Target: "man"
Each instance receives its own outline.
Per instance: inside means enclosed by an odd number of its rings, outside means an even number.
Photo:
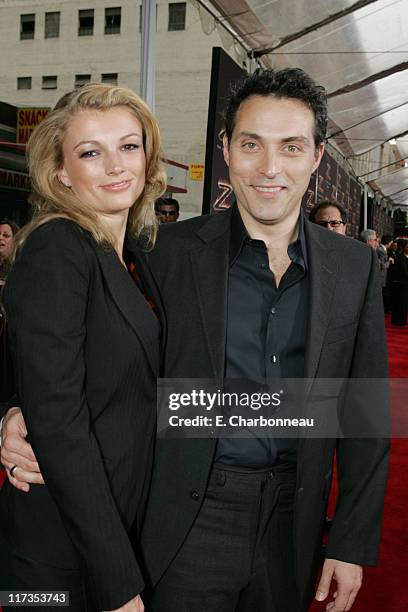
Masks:
[[[389,291],[387,287],[388,282],[388,271],[391,263],[393,263],[393,259],[390,260],[388,253],[388,251],[391,246],[393,242],[392,235],[384,234],[381,238],[380,243],[376,250],[379,262],[380,274],[383,297],[384,311],[388,312],[390,308]]]
[[[372,248],[376,250],[378,247],[378,238],[377,233],[375,230],[371,229],[366,229],[361,231],[360,236],[360,240]]]
[[[160,201],[159,216],[161,224],[173,223],[177,221],[179,216],[179,203],[176,199],[169,197],[165,198],[161,198]]]
[[[0,285],[4,283],[9,269],[10,256],[13,248],[13,240],[15,235],[19,229],[18,225],[15,222],[8,219],[2,219],[0,222]]]
[[[346,239],[309,223],[300,212],[301,199],[322,156],[327,117],[325,94],[301,69],[287,69],[279,71],[258,71],[238,85],[229,102],[225,119],[224,154],[238,203],[225,213],[202,217],[162,229],[149,261],[161,289],[167,316],[167,334],[163,370],[165,378],[266,380],[280,377],[313,379],[386,377],[387,373],[385,341],[376,256],[356,241]],[[337,581],[337,593],[329,608],[336,612],[350,609],[361,584],[362,564],[375,564],[387,468],[388,443],[378,439],[299,439],[299,443],[257,437],[245,438],[158,439],[151,491],[141,544],[150,587],[144,599],[149,610],[164,612],[294,612],[306,610],[314,593],[335,447],[337,451],[340,494],[317,596],[320,601],[326,599],[332,579]],[[24,469],[19,452],[12,454],[10,433],[1,458],[8,469],[15,464],[13,484],[36,479]],[[9,419],[10,429],[23,426],[17,418]]]
[[[309,215],[309,221],[317,224],[339,234],[344,235],[346,234],[346,212],[337,202],[329,200],[325,200],[314,206]]]

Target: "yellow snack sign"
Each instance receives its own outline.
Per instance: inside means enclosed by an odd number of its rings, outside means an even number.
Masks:
[[[198,180],[203,180],[204,176],[204,164],[190,164],[190,179],[200,181]]]

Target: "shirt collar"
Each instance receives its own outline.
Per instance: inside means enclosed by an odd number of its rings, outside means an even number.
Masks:
[[[241,253],[243,246],[250,238],[241,217],[238,206],[235,202],[232,207],[231,220],[231,233],[229,253],[229,261],[231,267]],[[292,262],[301,265],[306,271],[308,268],[305,229],[305,220],[303,210],[301,210],[299,216],[299,231],[298,238],[288,246],[288,254]]]

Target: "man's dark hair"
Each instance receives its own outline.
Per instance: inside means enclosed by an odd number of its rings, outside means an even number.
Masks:
[[[161,201],[160,202],[161,205],[171,205],[175,206],[177,212],[179,213],[179,203],[175,198],[169,197],[163,197],[165,198],[160,198]]]
[[[13,236],[19,231],[20,227],[13,221],[7,218],[2,218],[4,219],[0,219],[0,225],[9,225],[11,229]]]
[[[384,245],[388,244],[393,241],[393,239],[392,235],[386,234],[384,234],[381,238],[381,244]]]
[[[251,96],[272,96],[279,99],[287,98],[297,100],[303,103],[313,112],[315,119],[314,139],[316,148],[325,140],[328,119],[327,110],[327,102],[325,90],[322,86],[317,85],[309,75],[299,68],[287,68],[279,70],[267,70],[259,68],[253,74],[245,76],[232,87],[224,114],[225,135],[230,143],[235,123],[236,113],[243,102]]]
[[[335,201],[328,200],[324,200],[314,206],[311,210],[309,214],[309,219],[312,223],[316,223],[316,216],[319,211],[325,209],[329,207],[336,207],[339,212],[343,223],[347,223],[347,214],[344,208],[339,204]]]

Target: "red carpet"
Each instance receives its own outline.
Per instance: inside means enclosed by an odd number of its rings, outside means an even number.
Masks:
[[[353,612],[400,612],[408,609],[408,440],[401,438],[393,438],[391,448],[391,455],[389,476],[385,506],[383,528],[379,562],[377,568],[365,568],[363,584],[357,600],[352,609]],[[390,368],[391,378],[408,378],[408,328],[391,327],[386,317]],[[328,601],[333,600],[328,598],[326,602],[320,603],[315,602],[310,609],[310,612],[324,611]],[[400,420],[401,416],[400,411],[403,407],[401,401],[398,406],[393,405],[393,423]],[[332,493],[331,506],[333,506],[334,491]]]
[[[388,490],[385,505],[383,532],[380,553],[379,564],[377,568],[365,568],[364,573],[364,582],[357,601],[352,608],[353,612],[400,612],[408,609],[408,439],[393,439],[392,444]],[[391,377],[396,378],[408,378],[408,328],[392,328],[387,317],[387,331]],[[309,612],[322,612],[330,599],[322,603],[315,602]],[[334,484],[330,505],[333,507],[335,488]],[[0,482],[3,477],[0,472]]]

